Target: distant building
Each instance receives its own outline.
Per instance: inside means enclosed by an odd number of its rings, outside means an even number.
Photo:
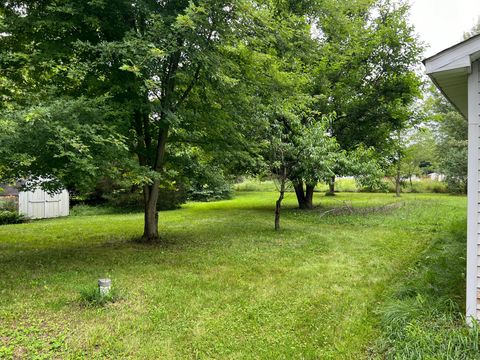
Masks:
[[[431,180],[438,181],[444,181],[445,179],[445,175],[436,173],[431,173],[428,175]]]
[[[62,190],[60,193],[50,194],[43,190],[39,189],[28,191],[19,191],[20,183],[16,186],[0,184],[0,202],[5,202],[9,203],[9,207],[13,207],[15,209],[21,214],[32,219],[52,218],[70,215],[69,214],[69,194],[67,190]]]

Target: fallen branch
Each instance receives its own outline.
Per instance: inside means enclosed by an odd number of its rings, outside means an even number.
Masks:
[[[388,211],[400,208],[404,206],[406,202],[398,202],[377,207],[354,208],[350,202],[343,201],[344,205],[342,207],[338,207],[324,212],[320,214],[320,218],[321,218],[330,214],[338,215],[349,214],[366,214],[382,212]]]

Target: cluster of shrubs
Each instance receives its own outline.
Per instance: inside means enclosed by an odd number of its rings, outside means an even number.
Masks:
[[[401,185],[403,194],[404,193],[459,193],[458,191],[454,190],[450,187],[448,183],[440,181],[433,180],[426,178],[424,178],[419,181],[415,181],[410,184],[408,180],[402,180]],[[357,190],[360,192],[384,192],[395,193],[395,184],[391,181],[387,180],[383,180],[380,185],[375,188],[366,187],[362,187]]]
[[[105,204],[116,208],[128,211],[135,211],[143,209],[144,204],[143,199],[143,195],[140,189],[136,189],[132,191],[119,190],[105,195]],[[157,204],[157,208],[159,211],[166,210],[171,210],[179,208],[181,204],[185,203],[187,200],[186,191],[180,188],[176,188],[174,189],[160,189],[159,194],[159,200]]]
[[[183,204],[188,201],[199,201],[204,202],[228,199],[232,198],[233,194],[233,189],[232,180],[225,177],[222,172],[216,169],[203,167],[203,168],[190,169],[191,174],[182,178],[170,181],[166,181],[160,188],[159,196],[157,205],[158,211],[178,209]],[[105,178],[97,182],[96,188],[91,192],[72,194],[71,205],[75,206],[73,212],[79,214],[88,214],[87,206],[95,206],[98,211],[104,210],[119,212],[127,212],[142,211],[144,206],[142,188],[138,186],[128,186],[112,179]]]
[[[174,188],[161,188],[159,192],[159,199],[157,205],[159,211],[179,209],[182,204],[188,201],[197,201],[204,202],[228,199],[232,198],[233,194],[232,184],[227,183],[216,186],[212,186],[208,184],[201,186],[188,188],[181,186]],[[110,193],[104,196],[104,204],[117,208],[129,211],[133,211],[143,209],[144,204],[143,199],[143,195],[140,189],[132,191],[128,191],[122,190]]]
[[[25,221],[27,219],[22,215],[18,214],[18,211],[0,210],[0,225],[15,224],[21,223]]]
[[[12,200],[0,200],[0,225],[15,224],[24,222],[26,219],[24,216],[19,214],[17,209],[17,205],[16,201]]]

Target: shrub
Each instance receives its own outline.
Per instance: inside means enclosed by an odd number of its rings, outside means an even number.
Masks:
[[[194,201],[201,201],[205,202],[218,200],[229,199],[233,197],[233,188],[231,179],[227,178],[221,169],[214,166],[202,164],[192,170],[191,178],[185,179],[185,188],[187,188],[188,199]]]
[[[7,211],[16,212],[18,208],[18,202],[17,197],[11,196],[3,196],[1,197],[0,198],[0,211],[5,210],[3,211]]]
[[[4,210],[0,210],[0,225],[15,224],[21,223],[26,221],[26,218],[22,215],[15,211]]]
[[[139,190],[134,192],[116,192],[107,196],[107,201],[105,205],[123,209],[124,210],[132,210],[137,211],[143,210],[144,205],[143,200],[143,195]],[[171,210],[180,208],[181,204],[185,203],[186,199],[186,194],[184,190],[180,189],[160,189],[157,206],[157,210]]]
[[[212,188],[207,185],[202,187],[197,188],[193,188],[188,192],[188,196],[190,200],[197,201],[201,201],[205,202],[218,200],[231,199],[233,196],[233,190],[230,184],[225,183],[219,186]]]

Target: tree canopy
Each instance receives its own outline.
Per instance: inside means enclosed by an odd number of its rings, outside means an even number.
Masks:
[[[405,125],[410,104],[416,96],[419,82],[413,68],[421,49],[406,19],[407,6],[403,3],[380,0],[322,1],[179,0],[162,2],[147,0],[124,1],[88,0],[71,1],[17,0],[0,3],[0,122],[5,131],[0,134],[0,176],[5,179],[29,178],[31,187],[39,185],[53,191],[63,186],[75,189],[92,187],[101,176],[119,179],[142,189],[145,207],[144,241],[155,241],[159,239],[157,205],[160,188],[177,184],[179,179],[194,184],[193,174],[213,169],[220,174],[254,173],[272,167],[270,155],[275,141],[292,146],[288,181],[294,183],[300,206],[310,203],[316,183],[355,170],[348,166],[348,157],[365,159],[374,147],[380,153],[387,147],[389,133]],[[272,128],[280,124],[282,129],[277,140],[272,139]]]

